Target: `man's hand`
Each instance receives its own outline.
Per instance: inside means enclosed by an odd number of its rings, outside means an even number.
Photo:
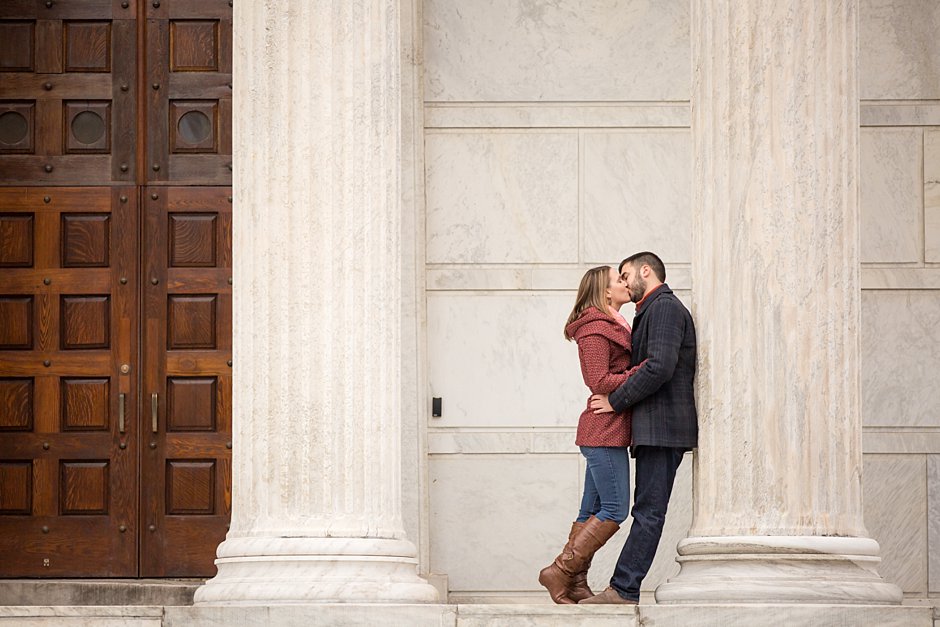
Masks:
[[[600,394],[591,396],[590,407],[594,410],[594,414],[607,413],[614,411],[608,399],[608,395],[604,394]]]

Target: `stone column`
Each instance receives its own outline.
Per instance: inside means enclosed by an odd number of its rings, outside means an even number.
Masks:
[[[254,0],[234,4],[234,243],[233,517],[230,531],[218,550],[218,574],[196,592],[196,604],[339,602],[434,602],[437,591],[417,576],[415,547],[405,536],[401,516],[400,471],[400,311],[401,307],[400,192],[400,62],[398,0]]]
[[[660,603],[758,602],[900,603],[901,591],[878,576],[879,546],[864,529],[861,498],[861,423],[859,405],[859,281],[857,0],[692,0],[693,85],[693,312],[700,342],[697,387],[701,434],[694,467],[694,512],[690,537],[679,543],[680,574],[656,590]]]

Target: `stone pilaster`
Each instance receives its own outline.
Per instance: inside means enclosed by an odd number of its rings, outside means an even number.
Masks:
[[[332,602],[431,602],[437,591],[417,576],[415,546],[405,537],[401,517],[400,470],[400,331],[401,323],[400,176],[400,61],[398,0],[254,0],[236,3],[234,11],[234,243],[233,517],[230,531],[218,550],[218,575],[196,592],[196,604]]]
[[[656,590],[659,603],[732,602],[898,603],[902,593],[877,575],[879,547],[863,526],[861,497],[861,423],[859,407],[859,280],[857,0],[692,0],[693,83],[693,310],[699,338],[698,398],[701,434],[694,470],[694,514],[690,537],[679,543],[680,574]]]

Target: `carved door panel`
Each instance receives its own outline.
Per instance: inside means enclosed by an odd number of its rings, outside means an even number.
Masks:
[[[134,183],[137,127],[136,80],[137,26],[135,3],[116,0],[5,0],[0,3],[0,185],[38,185]]]
[[[137,333],[137,206],[134,187],[36,188],[0,188],[0,556],[0,576],[133,576],[137,574]]]
[[[154,187],[144,189],[145,222],[144,261],[143,411],[148,416],[141,443],[142,484],[141,517],[141,576],[212,576],[215,572],[215,548],[225,537],[231,510],[231,353],[232,342],[231,287],[231,193],[228,188]]]
[[[215,548],[224,537],[230,512],[231,334],[231,2],[225,0],[0,0],[0,576],[212,576]]]
[[[231,185],[232,53],[231,1],[227,0],[164,0],[145,3],[147,15],[147,115],[148,125],[146,178],[150,183],[171,182],[175,184]]]

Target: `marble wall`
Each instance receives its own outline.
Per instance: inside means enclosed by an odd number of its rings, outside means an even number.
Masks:
[[[689,1],[685,0],[476,0],[419,0],[415,59],[423,59],[419,125],[415,138],[418,188],[414,200],[418,266],[424,269],[419,310],[418,405],[426,446],[423,560],[432,573],[446,575],[452,601],[548,599],[536,582],[537,572],[561,546],[577,507],[585,466],[573,443],[574,427],[587,393],[580,379],[576,348],[562,339],[561,331],[583,269],[645,249],[657,250],[667,263],[669,284],[690,304],[691,189]],[[883,549],[882,573],[914,598],[940,592],[940,261],[940,38],[940,4],[929,0],[860,0],[862,284],[862,376],[865,466],[864,497],[867,527]],[[675,570],[675,547],[691,521],[691,459],[680,470],[660,552],[644,587],[648,592]],[[597,557],[590,584],[603,588],[626,533],[621,531]],[[430,396],[443,398],[443,415],[431,417]]]

